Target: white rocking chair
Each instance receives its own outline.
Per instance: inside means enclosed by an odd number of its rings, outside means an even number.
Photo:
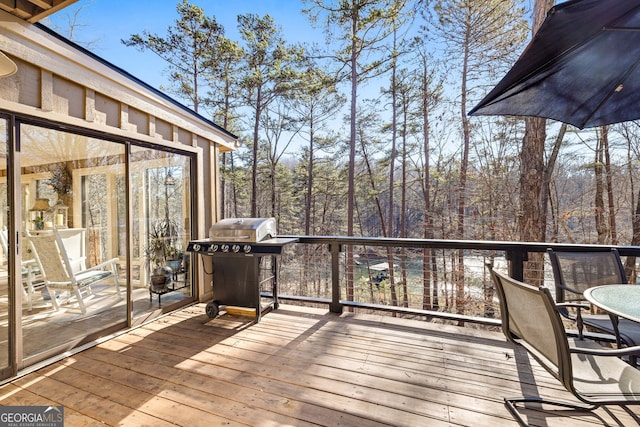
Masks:
[[[83,314],[87,313],[84,301],[84,295],[92,295],[91,285],[104,279],[113,278],[117,296],[121,299],[117,265],[119,258],[113,258],[90,268],[86,268],[84,253],[84,233],[71,230],[55,230],[34,235],[30,235],[27,237],[44,278],[44,284],[50,294],[52,303],[55,309],[59,311],[59,305],[55,291],[60,290],[69,291],[70,297],[75,296]],[[73,258],[69,256],[75,251],[81,256]]]

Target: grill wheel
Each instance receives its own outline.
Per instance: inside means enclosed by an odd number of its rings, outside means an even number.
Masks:
[[[206,313],[209,318],[213,319],[217,317],[219,313],[219,304],[215,301],[210,301],[206,306],[205,311]]]

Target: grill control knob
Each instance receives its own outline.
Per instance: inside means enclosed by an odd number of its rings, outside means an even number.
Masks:
[[[225,252],[229,252],[229,245],[225,244],[224,243],[221,247],[222,251]]]
[[[238,253],[240,250],[240,245],[236,245],[238,244],[232,246],[232,250],[234,253]]]
[[[220,247],[216,244],[213,244],[211,248],[212,253],[213,252],[217,252],[219,248]]]
[[[193,249],[195,252],[199,252],[201,249],[201,245],[199,244],[195,244],[193,245]]]
[[[251,245],[244,245],[243,247],[243,251],[246,253],[250,253],[252,249]]]

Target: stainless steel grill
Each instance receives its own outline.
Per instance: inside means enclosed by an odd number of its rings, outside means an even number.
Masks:
[[[215,318],[218,314],[221,306],[227,306],[227,312],[232,307],[248,308],[255,311],[256,320],[260,320],[261,312],[268,308],[277,308],[277,269],[276,256],[280,255],[284,246],[298,240],[294,238],[277,238],[275,218],[226,218],[212,225],[209,231],[209,239],[190,241],[186,251],[202,256],[205,272],[213,273],[213,290],[214,298],[206,307],[208,317]],[[272,284],[270,301],[265,307],[262,303],[261,290],[268,282]]]
[[[220,221],[210,227],[209,236],[210,240],[221,240],[237,242],[257,242],[276,237],[276,222],[274,218],[228,218]]]
[[[220,221],[211,226],[209,232],[209,239],[190,241],[186,251],[209,255],[220,253],[271,254],[280,254],[283,246],[291,242],[291,239],[285,239],[277,238],[275,218],[228,218]]]

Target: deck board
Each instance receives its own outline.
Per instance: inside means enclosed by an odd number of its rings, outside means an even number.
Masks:
[[[256,324],[246,317],[223,315],[211,321],[204,313],[204,304],[183,309],[18,379],[0,388],[0,400],[3,405],[64,405],[66,425],[161,425],[334,426],[428,426],[474,425],[511,426],[515,423],[503,404],[503,397],[538,393],[559,399],[571,399],[570,395],[540,367],[506,341],[500,332],[445,325],[376,315],[332,314],[320,309],[286,306],[267,314]],[[613,406],[599,409],[593,414],[562,411],[551,412],[527,411],[533,425],[575,425],[593,426],[638,424],[640,408],[625,409]]]

